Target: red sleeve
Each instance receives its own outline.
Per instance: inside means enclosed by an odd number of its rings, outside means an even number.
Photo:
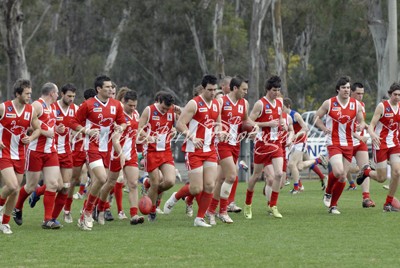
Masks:
[[[116,122],[118,125],[125,124],[126,124],[126,119],[124,115],[123,109],[121,105],[118,105],[117,107]]]
[[[80,106],[77,111],[75,117],[71,118],[69,127],[74,130],[76,130],[78,126],[84,126],[85,121],[87,117],[88,111],[87,102],[85,101]]]

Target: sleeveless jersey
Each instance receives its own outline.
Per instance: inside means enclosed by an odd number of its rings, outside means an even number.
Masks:
[[[331,134],[327,135],[327,145],[344,146],[353,147],[353,139],[352,135],[354,124],[358,110],[357,105],[358,101],[353,98],[349,98],[348,103],[344,106],[338,101],[337,97],[332,97],[329,101],[329,109],[327,115],[326,123],[326,127],[331,130]]]
[[[279,139],[283,149],[287,146],[287,140],[289,137],[289,131],[283,130],[282,129],[279,133]],[[282,112],[282,118],[284,122],[285,126],[284,130],[285,129],[287,129],[289,125],[289,117],[290,115],[284,112]]]
[[[124,111],[124,114],[126,121],[127,126],[124,132],[121,137],[120,141],[121,149],[122,147],[122,152],[127,160],[129,160],[133,158],[137,153],[136,148],[136,140],[138,128],[139,118],[139,113],[135,110],[132,115],[126,114]],[[115,159],[119,157],[114,151],[114,149],[112,146],[112,156],[111,160]]]
[[[295,120],[295,116],[296,112],[295,110],[291,110],[290,113],[290,115],[292,119],[293,124],[294,134],[295,135],[301,131],[302,129],[301,125]],[[293,144],[306,143],[307,139],[307,137],[306,133],[305,133],[294,139]]]
[[[394,147],[399,145],[398,131],[398,127],[400,120],[400,113],[399,104],[395,107],[391,106],[388,100],[382,102],[384,110],[382,116],[375,127],[374,131],[380,138],[380,144],[379,148],[374,149],[385,149]],[[397,108],[397,112],[395,109],[393,108]]]
[[[273,105],[265,96],[259,100],[262,104],[262,111],[260,115],[256,120],[256,122],[267,122],[275,120],[279,120],[281,118],[282,110],[282,103],[280,99],[276,99]],[[273,143],[274,144],[280,143],[279,135],[280,127],[262,127],[257,135],[256,140],[256,144],[262,142],[265,144],[269,144]]]
[[[154,143],[149,143],[145,145],[145,149],[147,152],[164,151],[171,151],[170,146],[171,141],[172,137],[172,133],[171,131],[173,127],[175,122],[175,117],[174,108],[173,104],[170,108],[166,113],[162,114],[154,103],[145,109],[149,109],[149,116],[147,124],[144,130],[148,133],[146,134],[150,136],[156,137],[157,141]]]
[[[61,100],[58,100],[54,105],[54,106],[56,113],[56,125],[58,125],[62,124],[66,127],[64,133],[57,133],[56,131],[55,138],[55,142],[58,154],[63,154],[65,153],[70,154],[71,152],[71,148],[70,139],[71,129],[68,127],[72,118],[75,117],[78,108],[75,104],[71,103],[69,107],[64,111],[60,104]]]
[[[92,153],[107,152],[111,150],[111,140],[114,129],[114,123],[119,125],[126,123],[124,114],[120,102],[117,100],[109,98],[105,104],[96,96],[89,99],[82,103],[77,112],[75,117],[71,119],[70,127],[75,130],[78,125],[84,126],[86,130],[93,129],[99,129],[99,138],[92,138],[85,134],[84,147],[85,150]]]
[[[55,110],[53,105],[48,106],[42,98],[41,98],[36,101],[40,103],[42,109],[42,113],[38,118],[41,125],[41,129],[47,130],[51,129],[55,131],[56,117]],[[56,151],[54,142],[54,138],[50,138],[40,135],[38,138],[30,142],[29,146],[29,150],[34,151],[45,153],[55,153]]]
[[[12,101],[7,101],[2,104],[4,112],[3,116],[0,119],[0,139],[6,148],[0,150],[0,158],[3,158],[17,160],[25,159],[25,145],[21,141],[22,138],[26,136],[27,129],[30,127],[33,113],[34,110],[32,105],[28,104],[25,104],[23,109],[20,113],[16,110]]]
[[[355,120],[353,128],[355,132],[361,136],[365,136],[366,132],[366,129],[365,129],[361,131],[356,131],[357,128],[359,124],[360,123],[356,121],[358,120]],[[364,102],[358,102],[361,104],[364,121],[366,119],[365,104]],[[358,138],[353,137],[353,145],[354,147],[360,145],[360,140],[356,139]]]
[[[245,116],[246,112],[246,106],[245,99],[240,99],[235,103],[230,99],[228,95],[222,96],[221,118],[222,130],[229,133],[229,137],[227,141],[218,141],[217,143],[219,147],[228,145],[233,146],[240,147],[239,130],[241,126]]]
[[[181,149],[185,152],[206,152],[215,151],[215,136],[214,129],[216,125],[216,122],[220,113],[220,106],[217,100],[213,99],[209,106],[206,102],[201,95],[195,97],[190,101],[194,101],[196,105],[196,112],[191,120],[187,126],[189,130],[191,137],[199,138],[203,140],[203,148],[195,148],[194,144],[190,139],[186,139]]]

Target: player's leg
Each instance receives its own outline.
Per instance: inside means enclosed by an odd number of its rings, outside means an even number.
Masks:
[[[259,164],[254,163],[254,168],[253,173],[248,182],[248,186],[246,191],[246,195],[244,211],[244,215],[246,219],[251,219],[252,217],[252,212],[251,208],[253,195],[256,182],[261,178],[263,169],[265,165],[261,163]]]
[[[391,204],[395,195],[396,194],[400,178],[400,154],[396,153],[390,155],[390,159],[389,159],[391,166],[391,180],[389,185],[389,189],[384,207],[384,211],[388,212],[393,211],[399,211],[398,209],[393,207]]]

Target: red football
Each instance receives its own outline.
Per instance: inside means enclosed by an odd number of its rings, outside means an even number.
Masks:
[[[139,208],[140,212],[144,215],[148,215],[151,211],[152,207],[152,203],[151,199],[147,196],[142,196],[139,201]]]
[[[395,197],[394,197],[392,202],[391,203],[394,208],[399,209],[400,209],[400,201]]]
[[[251,132],[253,131],[253,127],[249,122],[245,121],[244,121],[241,126],[241,132]]]

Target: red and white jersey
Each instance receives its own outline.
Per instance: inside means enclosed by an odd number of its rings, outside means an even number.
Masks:
[[[136,110],[130,115],[124,112],[124,114],[126,121],[127,126],[124,132],[121,137],[120,142],[121,148],[126,160],[130,160],[131,159],[137,154],[136,147],[136,140],[138,128],[139,118],[139,114]],[[111,160],[115,159],[119,157],[114,151],[114,150],[113,146],[112,149]]]
[[[380,146],[374,149],[385,149],[394,147],[399,145],[398,128],[400,120],[400,116],[399,109],[400,105],[392,106],[388,100],[382,102],[384,110],[382,116],[375,127],[374,131],[380,138]]]
[[[239,132],[241,126],[246,114],[246,103],[244,98],[240,99],[235,103],[230,99],[228,95],[222,96],[221,119],[222,129],[220,129],[229,133],[228,141],[217,141],[218,146],[224,146],[228,145],[233,146],[240,147]]]
[[[71,152],[71,146],[70,141],[71,129],[68,127],[70,124],[71,119],[74,118],[78,109],[78,106],[72,103],[67,108],[66,110],[63,109],[60,103],[63,100],[58,100],[53,106],[56,112],[56,126],[62,124],[66,127],[64,133],[55,133],[55,142],[58,154],[66,154],[64,153],[70,154]]]
[[[84,145],[85,150],[93,153],[110,151],[112,134],[114,129],[114,123],[120,125],[126,123],[124,113],[121,105],[119,101],[111,98],[109,98],[105,104],[96,96],[89,99],[82,103],[77,112],[75,117],[70,121],[70,128],[75,130],[79,125],[84,126],[86,130],[93,129],[99,129],[99,138],[91,138],[87,135],[85,136]]]
[[[352,134],[354,129],[354,122],[356,118],[358,111],[358,101],[353,98],[349,98],[348,102],[344,105],[340,103],[336,96],[329,99],[329,109],[327,114],[326,123],[326,127],[331,130],[331,134],[327,134],[327,145],[344,146],[353,147],[353,138]]]
[[[302,131],[302,127],[301,126],[295,119],[295,114],[298,113],[294,110],[291,110],[290,113],[291,119],[292,117],[294,133],[295,135],[301,131]],[[307,137],[306,133],[305,133],[294,139],[293,144],[307,143]]]
[[[284,129],[288,129],[290,123],[289,118],[291,116],[284,112],[282,112],[282,119],[284,123],[283,129],[279,132],[279,139],[283,149],[287,146],[287,140],[289,137],[289,131],[288,131]]]
[[[25,104],[23,110],[19,112],[16,110],[14,105],[12,101],[7,101],[1,104],[3,107],[4,113],[0,120],[0,139],[5,147],[0,150],[0,158],[3,158],[16,160],[25,159],[25,145],[21,141],[22,138],[26,136],[27,129],[30,127],[34,110],[33,106],[29,104]]]
[[[267,122],[275,120],[280,120],[282,113],[282,101],[279,99],[275,99],[275,103],[271,103],[265,96],[259,100],[262,104],[262,111],[260,115],[256,120],[256,122]],[[280,127],[262,127],[256,137],[256,143],[262,142],[265,144],[269,144],[274,143],[272,144],[280,143],[279,135]]]
[[[194,144],[190,139],[186,139],[181,149],[186,152],[206,152],[215,151],[215,136],[214,129],[216,125],[217,120],[220,114],[220,105],[216,99],[213,99],[209,105],[206,102],[201,95],[194,98],[189,101],[195,102],[196,106],[196,111],[193,117],[187,126],[189,130],[191,137],[195,138],[199,138],[203,140],[203,148],[195,148]]]
[[[168,111],[164,114],[159,110],[155,104],[153,104],[145,108],[149,110],[149,116],[146,127],[145,126],[144,130],[149,136],[156,137],[156,142],[146,144],[144,148],[147,152],[164,151],[171,151],[170,147],[171,139],[173,138],[172,131],[175,121],[175,117],[174,106],[172,105]]]
[[[353,128],[355,132],[361,136],[365,136],[367,130],[365,129],[361,131],[356,131],[357,128],[359,124],[355,119]],[[359,102],[361,105],[364,121],[366,118],[365,103],[363,102]],[[356,139],[358,138],[353,137],[353,145],[354,147],[360,145],[360,140]]]
[[[42,129],[47,130],[51,129],[55,132],[56,119],[56,115],[55,110],[53,105],[47,105],[44,100],[41,98],[36,101],[40,103],[42,110],[41,114],[38,118]],[[54,142],[54,138],[50,138],[40,135],[38,138],[30,142],[28,149],[34,151],[45,153],[53,153],[57,152]]]

